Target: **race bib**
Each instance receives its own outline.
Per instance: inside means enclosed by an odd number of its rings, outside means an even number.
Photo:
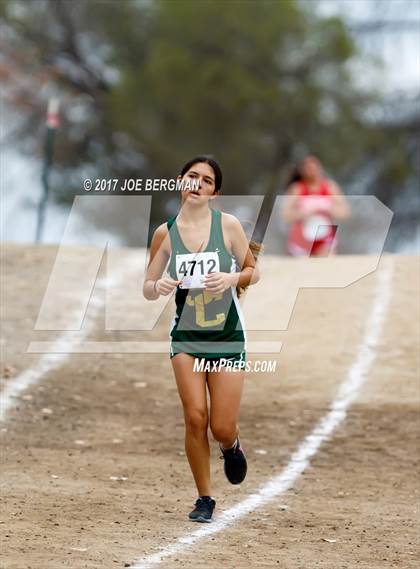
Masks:
[[[331,234],[332,228],[332,219],[323,215],[314,215],[304,220],[303,225],[303,236],[307,241],[312,242],[315,240],[320,240],[324,239]]]
[[[200,253],[182,254],[176,254],[176,267],[177,279],[182,281],[179,286],[183,289],[200,288],[205,288],[204,281],[204,277],[209,274],[219,272],[220,268],[219,255],[215,252],[198,252]]]

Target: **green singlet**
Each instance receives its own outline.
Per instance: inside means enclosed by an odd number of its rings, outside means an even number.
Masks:
[[[179,353],[186,353],[196,357],[214,360],[224,358],[234,362],[239,362],[239,369],[245,367],[246,336],[242,312],[235,287],[231,287],[217,296],[212,296],[203,288],[183,289],[178,284],[175,297],[176,309],[170,332],[171,341],[170,358]],[[219,267],[218,272],[237,272],[236,258],[228,252],[224,243],[220,211],[210,208],[211,214],[211,226],[209,243],[202,253],[213,253],[213,255],[204,255],[199,262],[194,263],[194,254],[185,247],[177,227],[176,216],[169,219],[167,223],[172,249],[167,270],[171,278],[178,280],[189,270],[201,269],[205,275],[204,263],[211,267],[215,267],[214,254],[218,255]],[[184,274],[178,271],[183,267]]]

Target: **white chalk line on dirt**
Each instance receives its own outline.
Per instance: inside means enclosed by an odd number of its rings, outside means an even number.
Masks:
[[[42,356],[33,367],[25,370],[17,376],[8,380],[0,394],[0,422],[4,422],[9,411],[16,406],[17,398],[27,389],[31,386],[36,384],[49,372],[62,366],[65,361],[72,355],[72,346],[82,341],[93,329],[96,323],[96,318],[105,305],[105,299],[103,298],[94,298],[90,300],[89,306],[93,307],[90,319],[86,321],[77,338],[71,337],[63,332],[54,343],[54,353],[47,353]],[[101,288],[117,286],[122,280],[127,278],[125,273],[122,269],[121,274],[115,279],[105,277],[97,280],[96,288]]]
[[[275,497],[289,490],[310,463],[310,459],[314,456],[322,444],[330,438],[336,428],[344,421],[349,407],[357,397],[361,387],[366,380],[371,367],[376,357],[375,349],[381,336],[382,328],[390,300],[393,269],[393,264],[391,258],[383,259],[381,268],[377,272],[377,280],[372,308],[366,322],[364,336],[355,360],[348,372],[346,379],[339,387],[335,398],[329,408],[328,412],[316,425],[312,431],[303,441],[291,457],[285,468],[276,476],[270,479],[253,494],[222,513],[210,524],[206,524],[197,530],[179,538],[175,542],[155,553],[137,559],[130,565],[130,569],[148,569],[159,564],[165,559],[176,554],[181,554],[198,542],[225,529],[247,514],[269,502]]]

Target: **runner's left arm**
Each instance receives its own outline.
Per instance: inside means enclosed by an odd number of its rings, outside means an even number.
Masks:
[[[331,213],[334,218],[341,219],[345,219],[350,217],[351,212],[350,207],[341,189],[336,182],[329,180],[329,186],[331,194],[331,200],[332,206]]]
[[[260,278],[259,269],[253,254],[249,247],[249,243],[241,224],[237,218],[232,215],[223,214],[226,220],[226,232],[232,253],[236,260],[237,264],[241,268],[240,272],[228,273],[213,273],[205,278],[206,287],[211,293],[216,294],[222,292],[231,286],[236,287],[245,287],[256,283]]]

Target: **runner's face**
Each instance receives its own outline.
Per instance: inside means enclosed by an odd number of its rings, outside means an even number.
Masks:
[[[190,183],[190,187],[182,191],[181,196],[182,202],[183,204],[187,199],[189,203],[203,203],[203,200],[208,201],[209,197],[215,197],[215,175],[211,166],[206,163],[195,163],[182,177],[182,179]]]
[[[301,164],[300,170],[302,175],[304,179],[312,180],[320,178],[322,172],[321,165],[318,159],[312,156],[309,156],[303,160]]]

